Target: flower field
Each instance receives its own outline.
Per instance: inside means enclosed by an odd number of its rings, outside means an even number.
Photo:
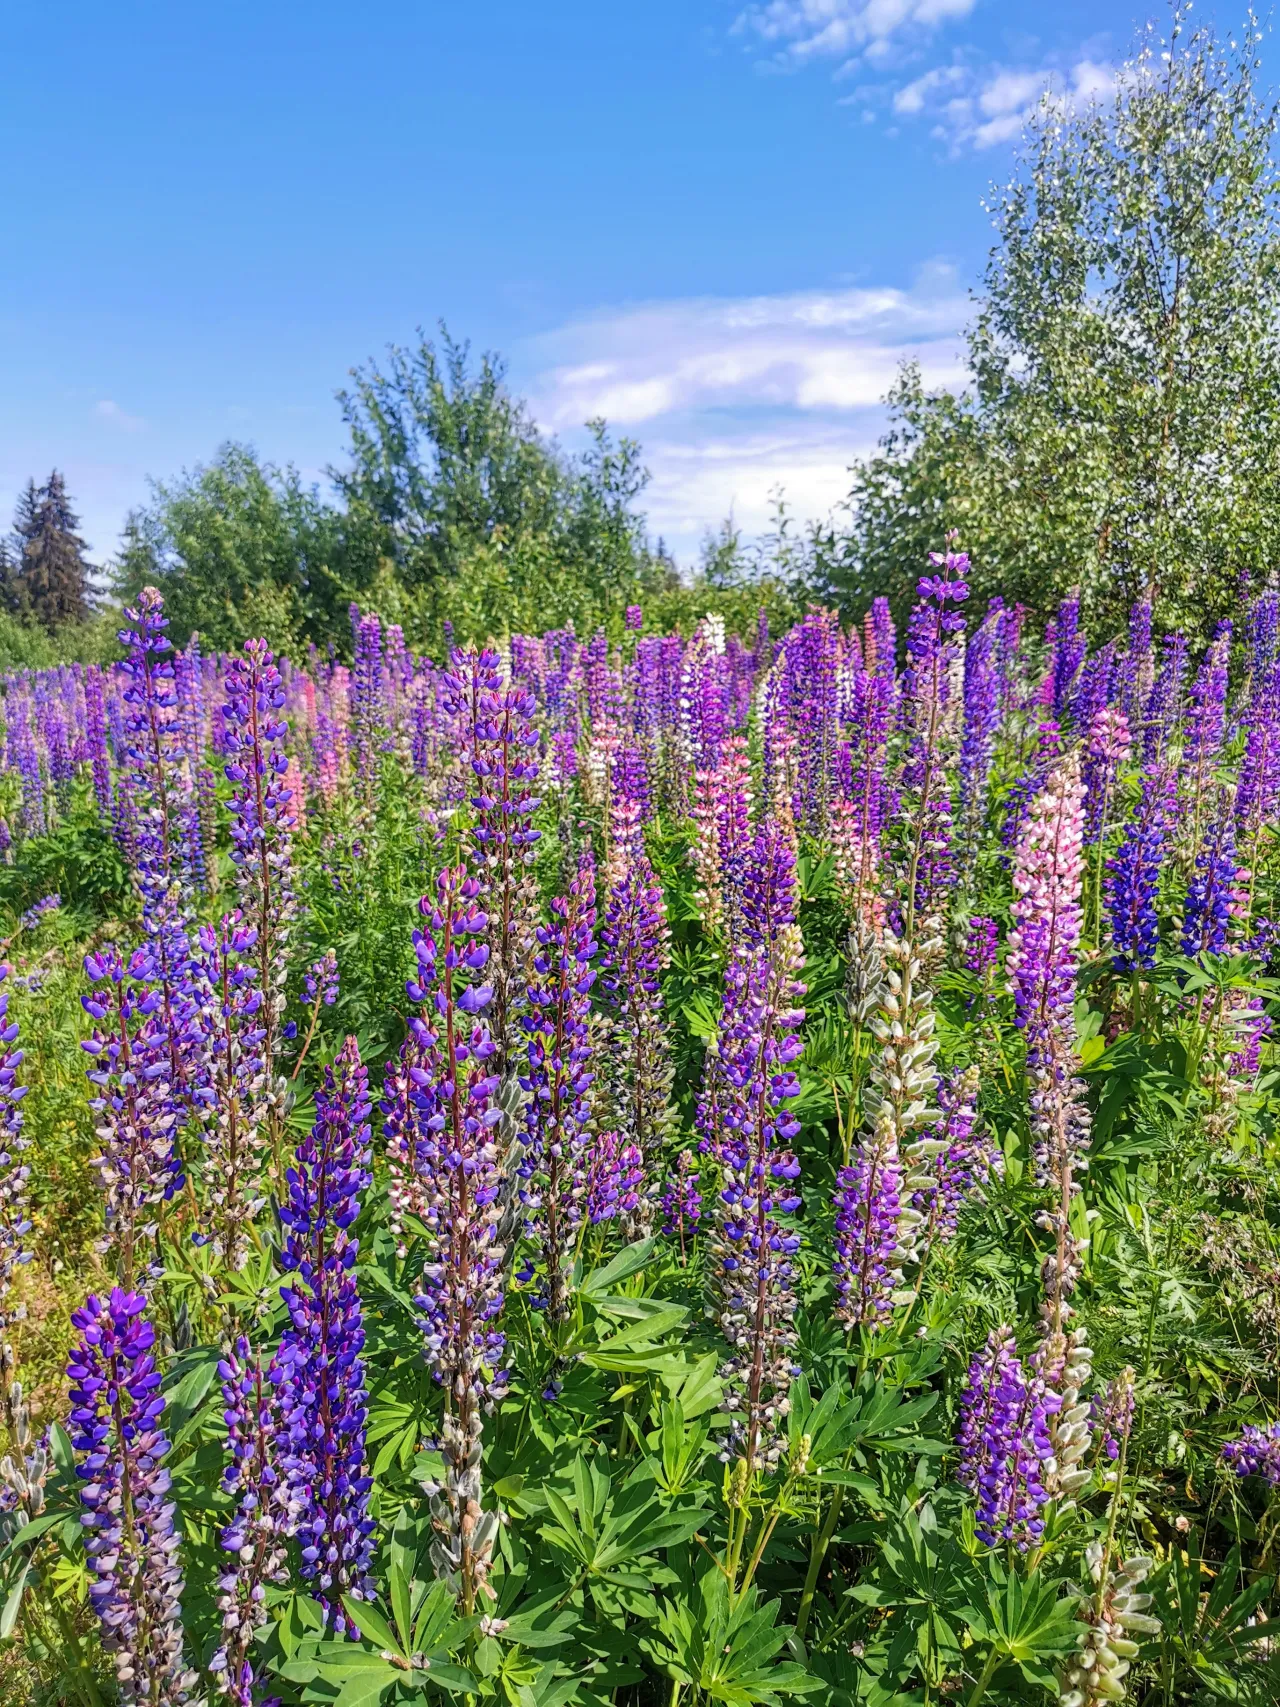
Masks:
[[[1072,599],[1043,636],[999,600],[975,612],[956,549],[928,564],[903,635],[879,599],[858,626],[816,607],[789,633],[654,635],[635,606],[616,636],[559,631],[419,658],[396,627],[353,607],[353,661],[175,648],[153,588],[124,614],[119,663],[11,674],[4,682],[0,897],[10,910],[1,977],[0,1370],[0,1699],[72,1704],[497,1702],[505,1707],[774,1705],[1280,1700],[1280,1646],[1270,1628],[1280,1536],[1280,1207],[1273,1024],[1280,796],[1280,594],[1264,591],[1207,642],[1157,635],[1141,603],[1124,635],[1090,646]]]

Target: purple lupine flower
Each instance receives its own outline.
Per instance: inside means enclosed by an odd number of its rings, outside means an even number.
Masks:
[[[1186,761],[1194,766],[1196,799],[1221,749],[1225,730],[1231,636],[1231,622],[1223,622],[1205,654],[1191,690],[1191,710],[1187,726]]]
[[[1117,707],[1103,706],[1089,723],[1081,772],[1086,798],[1085,842],[1093,846],[1105,838],[1108,813],[1119,772],[1130,761],[1131,741],[1129,726],[1124,712]]]
[[[1013,849],[1018,843],[1032,803],[1043,790],[1051,770],[1061,751],[1061,732],[1057,723],[1050,720],[1037,723],[1025,769],[1010,788],[1005,802],[1002,840],[1006,848]]]
[[[1134,1418],[1135,1400],[1132,1369],[1127,1369],[1109,1383],[1104,1399],[1093,1404],[1093,1427],[1099,1439],[1101,1453],[1112,1463],[1119,1458],[1123,1444],[1128,1439]]]
[[[292,1534],[299,1514],[298,1500],[283,1469],[283,1426],[275,1388],[260,1359],[241,1335],[231,1354],[219,1364],[230,1461],[223,1474],[222,1491],[237,1500],[234,1516],[218,1537],[221,1549],[230,1556],[218,1581],[221,1641],[208,1666],[220,1693],[236,1707],[256,1707],[259,1679],[252,1657],[253,1636],[267,1622],[266,1585],[288,1583],[287,1537]]]
[[[1176,774],[1157,764],[1144,771],[1141,796],[1114,857],[1107,861],[1107,902],[1114,948],[1113,965],[1122,972],[1154,967],[1159,937],[1159,924],[1156,904],[1169,820],[1174,805]]]
[[[107,737],[107,723],[103,676],[101,669],[94,664],[85,671],[85,738],[90,764],[95,798],[100,820],[105,826],[112,823],[113,791]]]
[[[1256,1425],[1247,1425],[1239,1439],[1228,1443],[1222,1448],[1221,1457],[1237,1476],[1258,1475],[1263,1477],[1272,1488],[1280,1487],[1280,1422],[1274,1422],[1264,1428]]]
[[[1183,686],[1187,663],[1187,641],[1179,632],[1164,636],[1162,644],[1163,658],[1145,712],[1143,736],[1143,763],[1150,766],[1162,758],[1181,721]]]
[[[474,778],[474,793],[469,797],[476,816],[472,832],[476,871],[488,923],[489,978],[492,988],[490,1025],[499,1076],[516,1068],[521,1040],[519,1022],[525,973],[532,950],[532,923],[538,909],[529,869],[540,833],[530,822],[540,800],[531,792],[538,775],[538,731],[531,720],[537,704],[526,688],[501,683],[497,653],[488,651],[453,654],[443,680],[447,708],[460,720]]]
[[[110,946],[84,957],[84,970],[92,989],[80,1001],[94,1023],[93,1034],[80,1045],[94,1063],[87,1071],[102,1153],[96,1160],[105,1190],[107,1241],[115,1250],[126,1289],[133,1286],[139,1257],[138,1242],[150,1231],[150,1212],[184,1186],[184,1176],[175,1145],[179,1109],[168,1076],[168,1050],[154,960],[147,948],[135,950],[127,962]]]
[[[196,1098],[196,1113],[205,1125],[202,1182],[206,1213],[228,1268],[238,1269],[247,1261],[249,1227],[264,1202],[262,1170],[267,1104],[261,991],[257,981],[256,930],[236,911],[223,916],[218,926],[204,925],[199,928],[191,983],[196,1005],[191,1022],[207,1069]]]
[[[584,1165],[591,1113],[592,1053],[589,992],[595,981],[595,868],[588,843],[566,896],[552,898],[550,923],[537,928],[538,947],[528,988],[528,1012],[523,1022],[528,1035],[528,1067],[520,1082],[528,1094],[523,1139],[528,1152],[521,1172],[528,1181],[525,1197],[530,1226],[541,1247],[542,1273],[535,1303],[554,1324],[563,1321],[569,1308],[569,1281],[577,1227],[581,1224],[585,1189]]]
[[[10,691],[6,696],[6,717],[7,767],[18,774],[21,788],[23,831],[29,837],[43,834],[47,827],[44,784],[39,753],[31,719],[31,699],[27,693]]]
[[[317,1092],[315,1126],[298,1147],[280,1217],[288,1232],[281,1258],[287,1277],[280,1294],[290,1316],[272,1370],[285,1437],[284,1468],[298,1511],[296,1523],[304,1580],[311,1584],[333,1628],[358,1640],[359,1628],[344,1608],[342,1597],[372,1598],[373,1586],[369,1571],[375,1524],[367,1509],[372,1480],[367,1467],[365,1432],[367,1405],[362,1357],[365,1335],[355,1272],[358,1242],[350,1230],[359,1213],[361,1193],[368,1184],[369,1105],[366,1074],[354,1038],[347,1039]]]
[[[992,1549],[1005,1540],[1022,1552],[1039,1542],[1044,1530],[1043,1510],[1050,1496],[1045,1482],[1054,1454],[1048,1419],[1060,1408],[1061,1400],[1036,1377],[1029,1377],[1015,1351],[1012,1329],[1000,1328],[992,1332],[983,1351],[972,1359],[961,1405],[957,1442],[960,1458],[956,1479],[976,1496],[978,1537]]]
[[[418,905],[426,926],[413,934],[418,973],[406,986],[410,1001],[427,1005],[426,1017],[413,1016],[401,1061],[408,1096],[403,1111],[393,1105],[393,1138],[405,1159],[405,1199],[428,1233],[428,1255],[419,1299],[426,1358],[445,1394],[441,1447],[446,1481],[428,1487],[437,1538],[431,1554],[438,1574],[448,1582],[469,1615],[479,1596],[493,1597],[488,1581],[499,1514],[481,1509],[481,1447],[483,1416],[505,1393],[504,1336],[495,1324],[503,1305],[505,1246],[500,1240],[505,1183],[499,1164],[495,1129],[504,1116],[493,1061],[496,1050],[481,1016],[492,998],[491,986],[473,981],[491,961],[484,937],[489,922],[476,903],[480,885],[459,865],[439,873],[436,901],[424,897]]]
[[[1000,718],[1000,681],[996,666],[999,612],[991,612],[970,639],[965,652],[963,691],[964,716],[959,765],[960,777],[960,814],[966,863],[970,868],[976,856],[987,805],[987,797]]]
[[[10,1323],[7,1301],[15,1270],[29,1261],[32,1253],[23,1247],[32,1225],[27,1213],[28,1185],[31,1169],[22,1158],[30,1143],[23,1133],[24,1118],[21,1106],[29,1087],[18,1083],[18,1072],[24,1060],[24,1052],[19,1046],[19,1023],[8,1020],[9,990],[0,990],[0,1183],[0,1335]],[[10,966],[0,963],[0,985],[8,979]]]
[[[200,780],[203,768],[205,725],[203,693],[203,661],[200,655],[197,637],[193,635],[185,651],[176,654],[174,662],[177,709],[175,721],[175,756],[180,760],[183,782],[178,826],[178,857],[189,887],[202,891],[208,889],[208,833],[213,827],[204,810],[204,799]]]
[[[609,852],[607,871],[610,875],[623,871],[644,852],[644,826],[653,816],[652,798],[647,767],[643,753],[638,746],[624,743],[613,753],[609,769],[608,812]]]
[[[1138,730],[1144,722],[1147,702],[1153,679],[1152,640],[1152,606],[1148,599],[1135,602],[1130,614],[1128,651],[1121,667],[1120,704],[1131,729]]]
[[[311,963],[304,975],[303,986],[303,998],[307,1006],[318,1003],[329,1007],[336,1003],[339,992],[339,971],[335,952],[331,947],[319,958]]]
[[[1077,590],[1060,604],[1054,630],[1054,647],[1052,669],[1052,698],[1054,719],[1061,727],[1068,719],[1072,697],[1087,650],[1087,640],[1080,630],[1080,597]]]
[[[1182,934],[1182,952],[1190,958],[1205,953],[1219,955],[1226,951],[1227,935],[1240,876],[1235,854],[1235,824],[1224,796],[1218,813],[1208,826],[1196,859],[1194,873],[1187,887]]]
[[[31,931],[37,928],[41,920],[49,914],[57,912],[61,907],[61,898],[57,892],[45,896],[36,902],[21,915],[18,924],[18,931]]]
[[[1277,659],[1277,646],[1280,639],[1280,592],[1269,588],[1255,600],[1250,610],[1247,623],[1246,642],[1250,680],[1257,681],[1270,673]]]
[[[750,1468],[776,1465],[782,1449],[777,1429],[786,1412],[793,1362],[795,1296],[794,1262],[801,1238],[788,1219],[801,1204],[798,1162],[788,1146],[800,1127],[789,1105],[800,1089],[794,1066],[803,1049],[797,1030],[804,1019],[803,986],[795,977],[803,964],[803,949],[794,919],[794,853],[785,835],[773,827],[760,830],[753,846],[744,903],[746,927],[726,970],[717,1052],[709,1061],[718,1081],[716,1142],[723,1175],[715,1230],[711,1237],[713,1313],[733,1352],[722,1369],[734,1424],[721,1456],[740,1455]],[[769,928],[771,935],[759,939],[752,933]]]
[[[616,1131],[606,1130],[596,1134],[589,1143],[585,1159],[584,1206],[588,1222],[593,1226],[617,1218],[634,1221],[640,1206],[646,1179],[640,1151],[635,1144],[626,1142]]]
[[[171,798],[173,778],[170,762],[173,756],[176,736],[177,700],[172,645],[165,633],[168,623],[161,594],[154,588],[143,588],[133,609],[124,609],[125,626],[119,632],[119,642],[130,650],[120,669],[126,681],[123,689],[125,753],[134,789],[140,797],[137,812],[150,814],[154,821],[153,845],[147,850],[156,864],[155,880],[167,884],[170,877],[178,831],[176,804]]]
[[[935,1240],[945,1242],[955,1235],[961,1210],[1003,1166],[1003,1152],[983,1131],[976,1134],[978,1077],[976,1067],[943,1078],[938,1087],[938,1100],[941,1117],[934,1132],[944,1145],[924,1165],[928,1183],[912,1193],[912,1206],[926,1218],[921,1242],[927,1251]]]
[[[974,915],[970,918],[964,953],[964,968],[985,984],[997,964],[999,947],[999,928],[994,919],[981,915]]]
[[[381,760],[383,713],[382,631],[378,616],[372,612],[361,613],[357,605],[351,604],[350,609],[354,646],[352,713],[352,755],[357,795],[365,810],[372,809],[376,796]]]
[[[112,1659],[123,1704],[174,1707],[191,1700],[198,1678],[184,1664],[180,1605],[183,1583],[168,1473],[163,1461],[170,1447],[161,1423],[164,1404],[154,1357],[155,1331],[144,1315],[146,1301],[142,1294],[114,1287],[106,1299],[93,1295],[70,1318],[80,1337],[66,1367],[70,1384],[70,1433],[78,1459],[90,1602],[100,1622],[103,1646]]]
[[[666,1183],[660,1199],[663,1235],[678,1239],[682,1265],[687,1259],[687,1243],[696,1233],[702,1210],[702,1195],[697,1188],[700,1176],[696,1168],[696,1152],[682,1148],[677,1157],[674,1167],[669,1170]]]
[[[634,604],[626,606],[624,614],[624,627],[630,631],[639,631],[643,625],[643,611],[641,606]]]
[[[891,1311],[894,1293],[900,1283],[902,1263],[900,1221],[904,1198],[902,1161],[896,1145],[872,1142],[860,1146],[851,1163],[838,1170],[834,1200],[835,1215],[832,1268],[837,1297],[836,1314],[847,1325],[874,1325]]]
[[[601,993],[607,1031],[601,1057],[610,1120],[626,1142],[635,1146],[643,1159],[646,1176],[655,1177],[658,1160],[672,1124],[671,1095],[673,1067],[660,978],[668,953],[668,930],[662,889],[646,854],[639,857],[608,892],[601,928]],[[650,1197],[646,1191],[640,1201],[640,1232],[645,1230]]]
[[[283,715],[285,688],[267,642],[253,639],[246,644],[243,657],[231,661],[225,680],[223,714],[228,760],[223,769],[232,789],[229,801],[231,849],[242,916],[255,931],[262,1038],[261,1054],[267,1076],[268,1117],[278,1124],[284,1095],[274,1070],[278,1028],[284,1010],[289,932],[296,909],[292,872],[292,834],[295,823],[291,789],[287,785],[288,761],[282,747],[289,728]]]

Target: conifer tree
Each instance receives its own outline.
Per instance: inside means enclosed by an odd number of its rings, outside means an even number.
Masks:
[[[50,632],[68,623],[84,621],[90,613],[90,566],[85,557],[85,545],[78,533],[79,519],[71,508],[62,475],[55,469],[42,487],[30,480],[18,504],[14,530],[19,552],[17,579],[20,602]]]

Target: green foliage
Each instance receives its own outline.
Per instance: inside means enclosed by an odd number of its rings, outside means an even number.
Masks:
[[[884,591],[904,615],[924,553],[953,527],[973,556],[975,587],[1048,615],[1071,586],[1080,586],[1088,622],[1109,633],[1141,590],[1153,596],[1161,619],[1195,629],[1236,610],[1242,578],[1280,565],[1280,254],[1276,170],[1270,155],[1277,115],[1255,92],[1257,27],[1249,21],[1229,49],[1176,14],[1167,57],[1153,33],[1119,76],[1114,99],[1071,116],[1047,102],[1030,128],[1018,177],[1000,193],[993,210],[998,236],[969,340],[970,391],[962,397],[924,392],[918,369],[908,367],[890,397],[892,425],[878,452],[855,470],[849,529],[819,540],[818,568],[854,610]]]

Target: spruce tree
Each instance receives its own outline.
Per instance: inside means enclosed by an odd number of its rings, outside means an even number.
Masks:
[[[90,610],[90,567],[85,558],[85,545],[77,531],[80,521],[71,508],[62,475],[55,469],[41,488],[30,482],[19,501],[14,530],[20,553],[17,575],[21,602],[48,631],[86,619]]]

